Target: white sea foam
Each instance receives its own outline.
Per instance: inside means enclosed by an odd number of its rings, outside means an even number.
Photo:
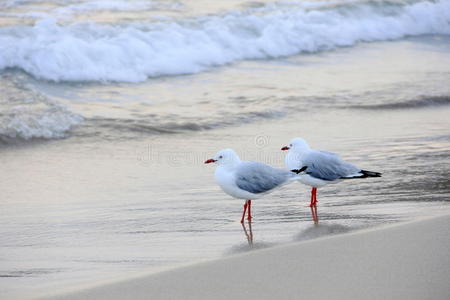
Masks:
[[[2,94],[0,97],[0,141],[6,141],[18,139],[28,140],[34,138],[43,138],[48,139],[65,137],[72,127],[80,123],[84,119],[79,115],[75,114],[70,111],[62,104],[47,98],[41,94],[22,85],[18,82],[4,76],[0,81],[2,90]]]
[[[23,106],[16,106],[8,111],[0,120],[0,138],[11,138],[15,139],[19,138],[27,140],[33,138],[42,138],[49,139],[66,137],[69,130],[75,125],[81,122],[81,116],[70,113],[66,108],[54,103],[47,103],[46,105],[34,106],[25,105]]]
[[[443,0],[435,2],[426,1],[409,4],[367,2],[338,5],[307,9],[304,5],[291,5],[287,8],[268,6],[258,9],[232,12],[218,16],[205,16],[192,19],[178,20],[155,23],[119,25],[104,25],[89,23],[62,26],[52,19],[41,20],[32,27],[12,27],[0,29],[0,69],[19,68],[38,78],[55,81],[114,81],[137,82],[156,76],[196,73],[213,67],[247,59],[265,59],[334,49],[338,47],[351,46],[358,43],[399,39],[404,37],[428,34],[450,34],[450,0]]]

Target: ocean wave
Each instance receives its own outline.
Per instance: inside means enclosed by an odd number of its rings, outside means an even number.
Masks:
[[[291,5],[287,8],[282,6],[268,6],[212,16],[204,16],[195,18],[123,25],[104,25],[92,23],[78,23],[61,26],[53,19],[42,19],[31,27],[5,27],[0,29],[0,70],[15,68],[23,70],[37,78],[52,81],[110,81],[139,82],[151,77],[188,74],[204,71],[214,67],[248,59],[266,59],[327,50],[354,45],[358,43],[399,39],[404,37],[431,34],[450,34],[450,0],[441,0],[434,2],[423,1],[411,4],[400,4],[396,2],[360,2],[330,6],[306,8],[304,4]]]
[[[409,109],[429,107],[448,105],[450,105],[450,96],[431,96],[427,97],[422,97],[418,99],[411,99],[413,100],[395,102],[378,104],[370,105],[358,105],[350,106],[350,108],[362,109],[373,110],[388,110],[405,109]]]
[[[188,132],[204,131],[250,123],[268,119],[274,119],[281,118],[287,115],[287,112],[283,110],[267,110],[263,111],[255,111],[235,114],[220,118],[206,119],[202,119],[196,118],[193,120],[179,116],[173,116],[171,117],[163,115],[158,116],[152,115],[147,117],[143,116],[139,118],[118,118],[96,117],[86,118],[83,123],[83,126],[78,129],[75,135],[79,137],[91,137],[109,139],[115,140],[120,139],[134,138],[140,136],[167,134],[176,134]]]
[[[3,76],[0,80],[2,93],[0,96],[0,142],[7,143],[13,142],[19,140],[42,139],[50,139],[66,137],[71,129],[76,125],[80,123],[83,119],[80,115],[72,113],[62,104],[52,100],[12,79]]]

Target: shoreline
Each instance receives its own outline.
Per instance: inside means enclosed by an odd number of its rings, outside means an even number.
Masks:
[[[376,227],[353,232],[330,236],[257,250],[216,260],[207,261],[131,278],[46,296],[38,299],[245,299],[271,299],[275,298],[288,299],[302,298],[325,299],[377,299],[384,298],[407,299],[450,299],[450,289],[447,284],[450,277],[450,259],[447,252],[450,247],[450,214],[446,214],[413,221]]]

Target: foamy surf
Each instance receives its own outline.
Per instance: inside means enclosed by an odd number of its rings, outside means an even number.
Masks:
[[[321,6],[291,3],[287,6],[273,4],[267,6],[209,16],[159,22],[133,23],[122,25],[104,25],[93,23],[80,23],[61,25],[54,19],[44,19],[29,27],[5,27],[0,29],[0,70],[11,68],[21,69],[37,78],[52,81],[101,81],[140,82],[152,77],[198,73],[219,66],[243,60],[276,58],[304,53],[311,53],[356,45],[361,42],[371,42],[400,39],[405,37],[432,34],[450,35],[450,0],[443,0],[435,2],[424,1],[410,4],[363,2]]]
[[[42,139],[50,139],[66,137],[74,126],[80,123],[84,119],[79,115],[75,114],[70,111],[62,104],[47,98],[41,94],[28,88],[16,81],[3,76],[0,81],[2,88],[2,94],[0,97],[0,142],[9,142],[19,140],[28,140],[37,138]]]

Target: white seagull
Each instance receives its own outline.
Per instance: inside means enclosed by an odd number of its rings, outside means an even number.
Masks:
[[[352,164],[344,161],[337,154],[325,151],[311,149],[305,140],[301,138],[295,138],[290,141],[289,145],[280,149],[289,151],[285,158],[285,167],[295,173],[303,172],[300,176],[299,181],[312,187],[310,207],[316,207],[317,203],[317,188],[332,183],[338,182],[344,179],[351,179],[373,177],[381,177],[381,173],[363,170]]]
[[[215,180],[224,192],[233,197],[241,199],[246,199],[241,220],[243,224],[246,211],[248,211],[248,220],[252,220],[251,211],[251,200],[259,198],[265,194],[281,186],[294,180],[298,180],[299,176],[292,172],[286,170],[274,168],[268,165],[259,162],[247,161],[241,161],[238,155],[231,149],[224,149],[216,153],[214,158],[206,160],[204,164],[215,163],[218,165],[215,171]]]

